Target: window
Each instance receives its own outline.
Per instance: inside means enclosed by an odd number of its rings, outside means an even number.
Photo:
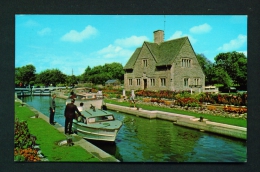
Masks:
[[[146,67],[147,67],[147,59],[144,59],[143,62],[143,66]]]
[[[140,79],[137,79],[137,85],[140,85]]]
[[[184,67],[190,67],[191,61],[190,59],[182,59],[181,66]]]
[[[199,85],[199,78],[195,78],[194,81],[194,85]]]
[[[189,79],[188,78],[184,78],[184,87],[188,87],[188,81]]]
[[[132,85],[132,79],[129,79],[129,85]]]
[[[166,86],[166,79],[165,78],[161,78],[161,86]]]
[[[155,79],[150,79],[151,86],[155,86]]]

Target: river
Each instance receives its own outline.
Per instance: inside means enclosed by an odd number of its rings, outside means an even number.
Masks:
[[[122,162],[247,162],[247,148],[246,141],[236,139],[199,131],[179,126],[173,125],[173,123],[169,121],[157,119],[152,119],[152,120],[118,112],[112,111],[116,119],[123,121],[124,123],[118,135],[114,144],[103,142],[91,142],[100,148],[113,156]],[[48,110],[50,97],[46,96],[31,96],[22,98],[22,100],[39,111],[49,117],[49,112]],[[64,126],[64,116],[65,100],[63,99],[56,98],[56,105],[57,105],[55,117],[55,121]]]

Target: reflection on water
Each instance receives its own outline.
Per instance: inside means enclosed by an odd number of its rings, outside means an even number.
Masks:
[[[154,119],[151,120],[122,113],[112,111],[116,119],[123,121],[123,125],[114,144],[104,142],[90,141],[94,144],[123,162],[246,162],[246,142],[243,141],[202,132],[174,125],[169,121]],[[23,98],[25,99],[23,100],[47,116],[49,116],[48,108],[49,104],[49,97],[34,96],[34,97]],[[56,98],[57,110],[56,108],[55,121],[64,126],[64,116],[65,100]]]

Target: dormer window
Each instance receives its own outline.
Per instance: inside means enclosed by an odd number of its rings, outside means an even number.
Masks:
[[[144,59],[143,62],[143,67],[147,67],[147,59]]]

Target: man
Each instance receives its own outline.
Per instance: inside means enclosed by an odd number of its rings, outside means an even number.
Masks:
[[[51,125],[55,125],[56,122],[54,121],[55,109],[56,105],[55,102],[56,94],[53,94],[51,100],[50,98],[50,103],[49,101],[50,105],[49,111],[50,110],[49,122]]]
[[[71,130],[72,128],[72,122],[76,115],[75,112],[76,111],[80,116],[81,114],[78,109],[76,105],[74,105],[75,99],[71,99],[71,103],[69,103],[67,104],[64,112],[65,120],[65,134],[72,134]]]
[[[133,102],[134,105],[134,109],[135,107],[135,95],[133,94],[131,94],[130,101],[130,107]]]

